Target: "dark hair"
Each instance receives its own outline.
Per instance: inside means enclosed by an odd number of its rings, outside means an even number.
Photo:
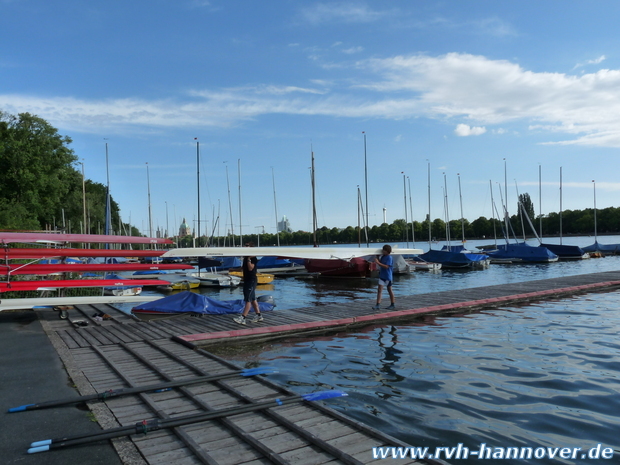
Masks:
[[[392,251],[392,247],[389,245],[387,244],[383,246],[382,250],[386,251],[389,255]]]

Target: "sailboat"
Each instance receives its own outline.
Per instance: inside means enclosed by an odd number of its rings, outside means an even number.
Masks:
[[[330,259],[305,259],[304,264],[307,271],[311,273],[318,273],[323,277],[331,277],[364,278],[370,275],[371,267],[371,263],[361,256],[360,258],[351,258],[350,260]],[[318,228],[315,203],[315,181],[314,154],[311,149],[311,175],[312,197],[313,223],[313,241],[314,247],[318,247],[318,243],[316,237],[316,232]]]
[[[431,250],[430,224],[429,227],[429,251],[417,257],[425,262],[438,263],[444,268],[477,269],[488,268],[490,262],[488,257],[485,254],[473,253],[468,250],[462,245],[450,245],[449,216],[447,205],[447,184],[444,172],[444,208],[446,216],[446,234],[447,244],[440,250]],[[429,207],[430,205],[430,176],[429,178]],[[430,206],[429,208],[429,223],[430,221]]]
[[[546,248],[555,254],[562,260],[577,260],[590,258],[590,254],[578,246],[570,245],[563,245],[562,242],[562,173],[562,167],[560,167],[560,213],[559,211],[560,219],[560,244],[540,243],[540,247],[544,247]],[[541,231],[541,237],[542,235],[542,229]]]
[[[597,228],[596,189],[596,185],[593,179],[594,195],[594,234],[595,242],[591,245],[583,248],[584,251],[589,253],[594,256],[616,255],[620,254],[620,244],[602,244],[598,243],[597,236]]]

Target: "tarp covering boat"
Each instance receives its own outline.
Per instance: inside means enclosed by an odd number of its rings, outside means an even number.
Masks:
[[[274,256],[264,256],[259,259],[256,266],[258,269],[265,268],[269,268],[290,267],[294,264],[288,259],[279,258]]]
[[[429,250],[428,252],[418,255],[419,258],[426,262],[439,263],[445,268],[485,267],[488,263],[489,257],[483,254],[455,252],[446,250]]]
[[[512,244],[506,244],[498,245],[498,250],[487,253],[492,260],[497,260],[517,262],[536,263],[544,263],[553,262],[558,260],[558,256],[545,247],[535,247],[525,243],[516,243]]]
[[[571,245],[549,244],[541,243],[539,247],[545,247],[553,253],[557,255],[561,259],[579,259],[588,258],[587,252],[578,246]]]
[[[186,313],[209,314],[233,314],[242,312],[244,305],[244,300],[219,301],[197,293],[185,291],[160,299],[142,304],[137,306],[132,309],[133,313],[154,314],[160,314],[164,313],[169,314]],[[274,310],[275,305],[270,297],[262,296],[257,299],[261,312]]]
[[[592,252],[597,252],[603,255],[613,255],[620,254],[620,244],[601,244],[596,241],[595,240],[594,244],[583,248],[584,251],[589,253]]]

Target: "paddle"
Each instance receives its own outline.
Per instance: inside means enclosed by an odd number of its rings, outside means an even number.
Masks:
[[[40,409],[69,404],[97,400],[105,400],[112,397],[117,397],[150,391],[158,391],[167,390],[176,387],[185,386],[219,380],[240,376],[245,377],[278,372],[274,367],[259,367],[235,371],[227,373],[201,377],[164,382],[157,384],[118,389],[89,395],[25,405],[9,409],[7,413],[14,413],[29,410]]]
[[[317,401],[336,397],[347,396],[346,392],[336,390],[322,391],[304,395],[278,398],[231,408],[165,419],[157,419],[145,420],[132,425],[105,430],[97,433],[32,442],[28,453],[36,453],[58,448],[105,440],[133,434],[147,433],[165,428],[171,428],[200,422],[255,411],[302,401]]]

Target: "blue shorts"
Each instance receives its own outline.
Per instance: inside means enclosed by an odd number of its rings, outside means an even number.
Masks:
[[[391,287],[392,287],[392,281],[388,280],[385,280],[379,279],[378,282],[380,286]]]
[[[250,283],[249,285],[245,285],[243,286],[243,290],[244,302],[251,302],[255,300],[256,300],[256,284],[254,283]]]

